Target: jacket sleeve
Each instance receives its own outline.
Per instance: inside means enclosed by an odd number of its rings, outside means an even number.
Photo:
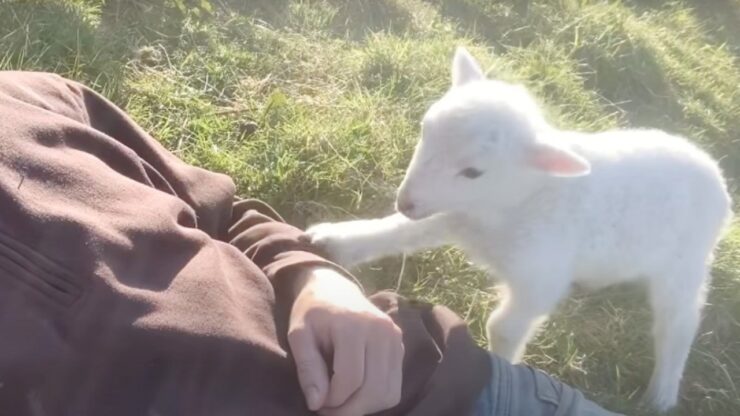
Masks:
[[[292,295],[295,291],[296,278],[302,270],[313,267],[324,267],[334,269],[343,275],[355,281],[361,289],[362,285],[346,270],[325,258],[319,251],[308,242],[303,231],[285,222],[280,215],[264,202],[254,199],[244,199],[236,202],[233,207],[232,216],[232,223],[226,234],[227,241],[235,246],[260,268],[273,285],[278,303],[285,302],[291,306],[293,299]]]
[[[195,226],[217,239],[227,241],[239,249],[261,269],[273,284],[278,302],[289,302],[278,306],[289,308],[292,304],[292,297],[282,295],[292,293],[292,285],[302,268],[316,266],[322,266],[336,269],[347,277],[351,275],[337,265],[328,261],[302,240],[303,231],[288,224],[268,205],[256,199],[239,200],[235,196],[235,186],[230,178],[189,165],[177,158],[144,131],[125,113],[96,92],[82,85],[73,83],[71,87],[78,91],[82,98],[88,121],[93,128],[114,137],[138,155],[151,185],[163,191],[174,194],[185,202],[194,210],[197,220]]]

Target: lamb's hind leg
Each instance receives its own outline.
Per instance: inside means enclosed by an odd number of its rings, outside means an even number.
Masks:
[[[347,267],[363,262],[374,260],[382,257],[404,253],[411,253],[426,248],[436,247],[449,242],[450,230],[446,216],[435,216],[416,221],[411,220],[400,214],[395,214],[384,218],[369,220],[362,220],[320,224],[310,227],[307,232],[313,243],[323,248],[333,260]]]
[[[653,278],[650,283],[650,299],[653,312],[653,330],[655,357],[655,365],[645,398],[653,407],[660,411],[666,411],[677,404],[680,382],[691,347],[700,322],[700,316],[705,300],[705,281],[708,274],[707,268],[701,261],[690,267],[675,267],[670,272]]]

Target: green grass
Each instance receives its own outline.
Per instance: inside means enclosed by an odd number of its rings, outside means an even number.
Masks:
[[[740,170],[740,2],[733,0],[635,1],[545,0],[496,2],[485,0],[260,0],[254,1],[210,0],[214,12],[179,10],[172,1],[117,0],[0,0],[0,68],[53,71],[90,84],[125,108],[147,129],[186,161],[233,175],[241,193],[265,199],[298,226],[317,221],[387,214],[419,132],[418,123],[426,107],[449,87],[449,61],[455,45],[467,45],[494,77],[527,84],[541,99],[554,123],[564,127],[592,130],[621,126],[657,127],[692,138],[719,159],[736,196]],[[576,294],[566,302],[529,348],[526,360],[585,390],[589,396],[615,410],[632,415],[652,414],[638,404],[652,366],[649,312],[639,287],[619,287],[594,294]],[[740,228],[736,225],[723,243],[714,270],[713,287],[701,329],[690,358],[676,415],[737,415],[740,411]],[[486,315],[496,301],[484,276],[455,250],[439,250],[408,258],[399,290],[404,294],[446,304],[466,318],[481,344]],[[397,287],[401,260],[388,259],[357,271],[369,290]]]

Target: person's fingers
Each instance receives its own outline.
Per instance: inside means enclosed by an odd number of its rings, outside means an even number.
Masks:
[[[387,398],[390,408],[400,403],[402,393],[403,371],[403,362],[405,354],[405,348],[402,339],[401,329],[394,325],[393,331],[397,334],[397,341],[391,341],[391,356],[389,361],[390,365],[389,378],[387,394]]]
[[[400,400],[402,379],[402,371],[401,367],[403,354],[403,347],[400,341],[400,332],[394,324],[391,329],[387,329],[387,333],[380,333],[368,338],[365,353],[365,376],[361,388],[354,393],[344,404],[334,408],[324,408],[319,412],[323,416],[355,416],[373,413],[390,408],[398,404]]]
[[[365,376],[361,388],[354,393],[348,400],[338,407],[321,409],[320,414],[323,416],[356,416],[369,414],[386,408],[379,398],[385,394],[386,386],[384,383],[388,381],[385,376],[388,372],[387,362],[389,351],[386,342],[375,339],[369,339],[366,351],[365,366]]]
[[[343,405],[362,385],[365,375],[366,334],[364,330],[359,331],[356,326],[350,325],[351,321],[345,321],[333,328],[332,343],[334,348],[333,371],[328,394],[324,406],[334,408]]]
[[[329,387],[329,379],[327,365],[320,351],[318,343],[312,331],[308,327],[293,328],[288,335],[288,339],[296,366],[300,385],[305,397],[308,406],[310,410],[315,411],[324,406]]]

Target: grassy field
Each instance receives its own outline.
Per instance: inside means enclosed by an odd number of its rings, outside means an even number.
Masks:
[[[736,196],[740,169],[740,0],[680,1],[490,0],[256,0],[162,1],[126,0],[0,1],[0,69],[50,70],[88,83],[112,98],[168,147],[189,162],[233,175],[241,193],[267,200],[295,224],[388,213],[419,132],[418,123],[426,107],[449,87],[449,61],[455,45],[465,45],[482,61],[491,76],[526,84],[540,97],[555,125],[591,131],[619,126],[657,127],[692,138],[719,159]],[[651,415],[638,403],[652,367],[650,316],[640,287],[619,287],[589,295],[577,293],[561,309],[529,348],[526,360],[585,390],[589,396],[612,409],[632,415]],[[740,226],[735,226],[725,240],[715,265],[713,286],[701,329],[690,358],[676,415],[740,415]],[[482,344],[484,318],[497,299],[484,275],[453,249],[429,252],[408,259],[401,278],[401,260],[389,259],[357,271],[369,290],[398,287],[403,294],[446,304],[465,317]]]

